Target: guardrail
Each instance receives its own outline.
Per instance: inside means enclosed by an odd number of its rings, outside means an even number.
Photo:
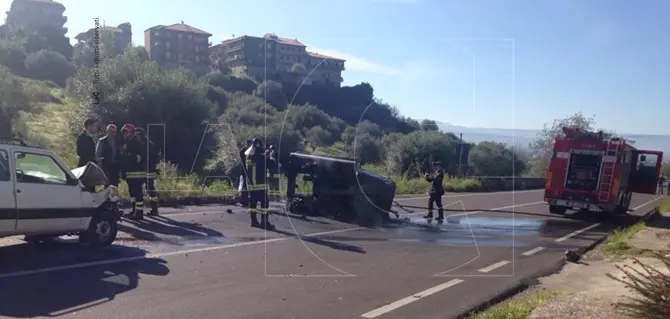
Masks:
[[[479,180],[485,190],[492,189],[513,189],[518,190],[541,189],[545,187],[545,183],[546,179],[544,178],[516,177],[508,176],[472,176],[468,178],[473,178]]]

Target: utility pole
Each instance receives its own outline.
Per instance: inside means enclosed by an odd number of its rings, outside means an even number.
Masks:
[[[458,169],[457,176],[460,177],[461,177],[461,167],[462,163],[463,147],[462,133],[460,133],[459,138],[459,154]]]

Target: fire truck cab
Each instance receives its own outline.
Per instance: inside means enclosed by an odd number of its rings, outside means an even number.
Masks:
[[[549,164],[546,180],[544,200],[549,204],[550,213],[562,215],[570,210],[605,212],[623,214],[628,212],[631,202],[632,193],[656,194],[658,181],[661,171],[663,151],[637,150],[629,141],[622,138],[608,136],[602,132],[592,132],[567,127],[562,129],[564,134],[554,139],[553,154]]]

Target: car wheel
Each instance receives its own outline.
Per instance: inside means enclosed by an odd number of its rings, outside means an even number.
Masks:
[[[117,237],[118,228],[117,219],[111,214],[98,214],[91,219],[89,227],[80,239],[85,242],[94,247],[102,247],[111,245]]]

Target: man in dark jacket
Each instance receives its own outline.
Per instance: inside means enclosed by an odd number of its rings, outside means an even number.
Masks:
[[[106,135],[98,140],[96,148],[96,157],[98,165],[103,169],[108,179],[108,184],[118,187],[120,181],[119,157],[119,142],[117,139],[117,127],[113,124],[109,124],[106,129]]]
[[[442,202],[442,197],[445,192],[443,184],[444,174],[440,162],[433,162],[433,174],[425,173],[425,179],[429,182],[431,182],[431,187],[429,193],[428,213],[423,218],[429,219],[433,219],[433,205],[437,206],[438,210],[438,216],[437,221],[444,221],[444,214]]]
[[[93,119],[87,119],[84,123],[84,129],[79,135],[76,142],[76,152],[79,158],[77,167],[85,166],[89,162],[96,162],[96,143],[94,139],[94,135],[97,131],[97,121]]]

